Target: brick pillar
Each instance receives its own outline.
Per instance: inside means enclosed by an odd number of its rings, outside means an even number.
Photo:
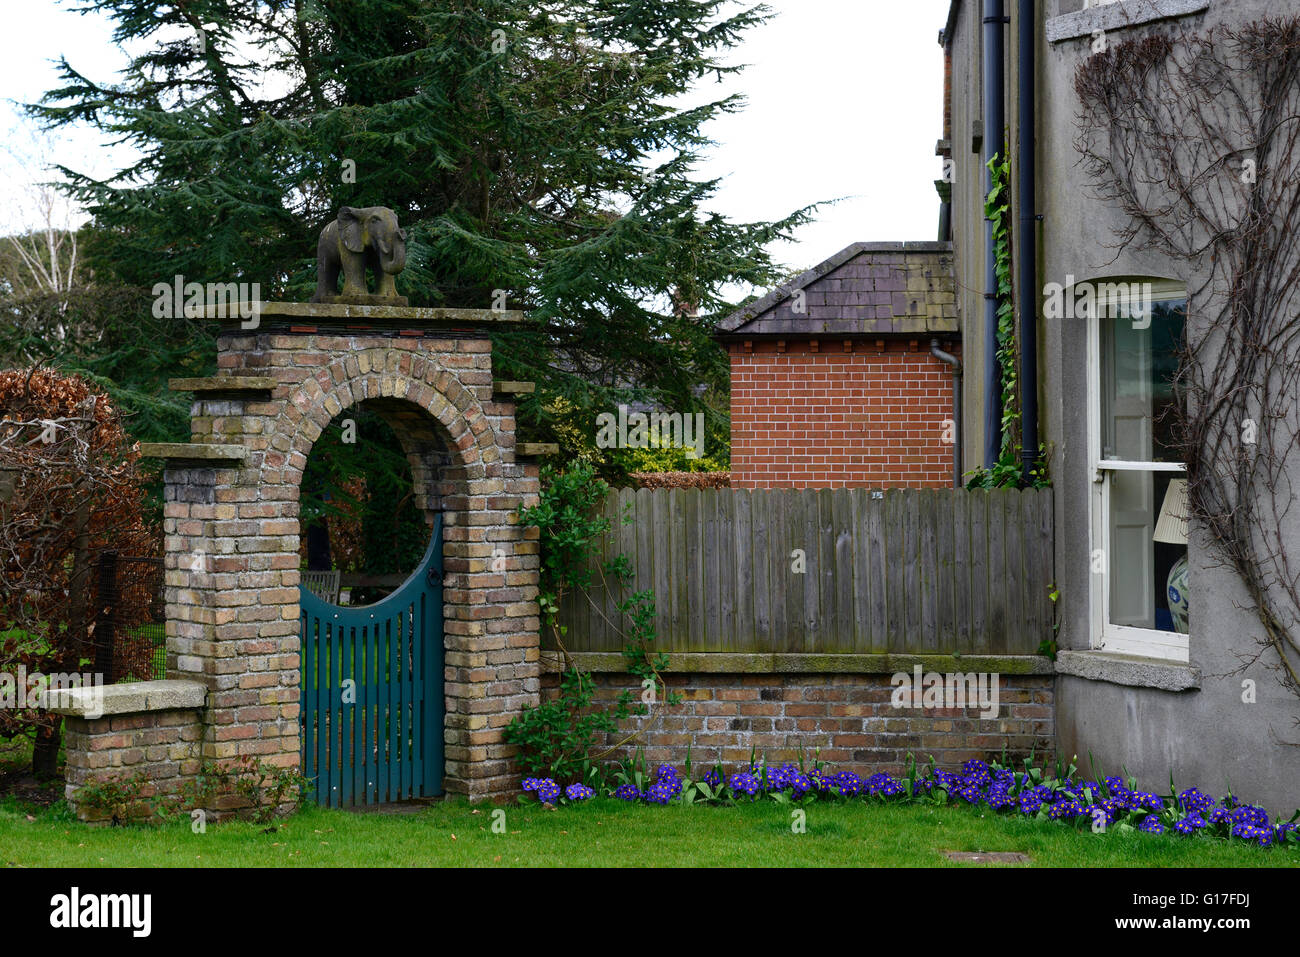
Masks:
[[[299,761],[298,540],[297,502],[277,495],[282,489],[258,485],[257,470],[232,468],[166,470],[165,474],[168,677],[199,681],[209,690],[200,757],[207,764],[225,764],[244,754],[278,767],[296,767]],[[217,795],[211,810],[219,813],[242,805],[238,795]]]
[[[537,467],[516,462],[514,404],[493,400],[490,341],[486,337],[450,339],[411,330],[331,333],[307,322],[344,318],[321,306],[319,319],[296,312],[290,332],[225,333],[219,340],[218,368],[226,375],[264,377],[276,383],[265,398],[197,398],[192,413],[192,443],[239,446],[248,452],[241,466],[191,467],[174,461],[166,472],[168,677],[200,680],[210,691],[204,721],[203,758],[221,763],[246,754],[285,768],[299,765],[299,483],[312,447],[333,419],[362,402],[372,403],[397,431],[411,461],[420,507],[444,513],[444,583],[446,790],[478,798],[511,790],[510,750],[501,740],[503,727],[525,706],[537,704],[539,689],[538,533],[514,522],[514,509],[537,500]],[[228,794],[212,810],[232,809],[239,801]],[[401,310],[414,326],[427,310]],[[273,304],[264,304],[263,317],[274,315]]]
[[[537,528],[524,529],[512,520],[515,507],[535,500],[538,489],[537,469],[511,465],[489,470],[500,475],[466,482],[464,492],[445,498],[456,519],[444,526],[446,578],[444,592],[446,651],[446,753],[448,789],[478,798],[512,789],[510,760],[514,750],[502,742],[503,728],[525,707],[537,706],[540,683]]]

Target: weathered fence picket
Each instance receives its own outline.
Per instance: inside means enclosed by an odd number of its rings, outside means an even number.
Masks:
[[[1033,654],[1050,634],[1053,548],[1051,490],[833,490],[623,489],[609,495],[603,511],[611,523],[602,558],[626,553],[636,572],[631,588],[655,591],[658,647],[671,652]],[[566,646],[570,651],[613,651],[622,647],[625,622],[617,610],[618,595],[597,586],[590,595],[571,595],[562,603],[560,620],[567,627]]]

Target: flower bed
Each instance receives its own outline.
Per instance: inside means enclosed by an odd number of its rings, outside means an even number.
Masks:
[[[851,771],[832,772],[818,763],[809,772],[792,762],[770,767],[761,762],[727,775],[719,765],[693,780],[689,759],[684,774],[664,763],[651,775],[636,763],[615,773],[616,786],[598,788],[608,795],[624,801],[663,805],[673,802],[728,804],[766,799],[798,806],[820,800],[861,800],[934,805],[963,804],[1099,832],[1109,829],[1245,840],[1263,847],[1281,845],[1293,850],[1300,844],[1300,809],[1286,822],[1272,820],[1264,808],[1247,803],[1230,794],[1218,800],[1194,787],[1164,795],[1138,790],[1136,779],[1113,776],[1094,781],[1076,779],[1076,767],[1058,768],[1051,778],[1027,760],[1022,771],[980,760],[968,760],[957,774],[931,766],[918,770],[913,760],[906,778],[880,773],[864,778]],[[598,789],[579,783],[563,788],[550,778],[528,778],[523,781],[524,801],[535,799],[547,804],[580,802],[596,795]]]

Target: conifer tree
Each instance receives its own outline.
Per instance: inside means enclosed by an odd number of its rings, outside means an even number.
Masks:
[[[545,439],[561,409],[571,432],[593,434],[594,415],[622,399],[640,397],[685,413],[726,388],[726,356],[710,341],[711,318],[728,308],[725,290],[778,277],[767,247],[809,218],[810,207],[775,222],[734,223],[707,209],[718,182],[694,174],[709,119],[741,107],[738,96],[682,105],[737,68],[724,59],[746,31],[771,15],[763,6],[734,10],[726,0],[156,0],[85,0],[113,19],[116,41],[141,51],[116,83],[101,83],[61,61],[62,84],[29,109],[52,126],[84,120],[139,150],[138,162],[107,180],[64,168],[72,193],[89,208],[104,239],[89,253],[127,285],[147,287],[178,274],[200,282],[259,281],[265,298],[309,298],[317,234],[342,205],[395,208],[408,234],[408,266],[398,282],[413,304],[487,308],[498,302],[529,312],[526,327],[498,335],[495,361],[501,375],[538,381],[540,390],[521,411],[522,428]]]

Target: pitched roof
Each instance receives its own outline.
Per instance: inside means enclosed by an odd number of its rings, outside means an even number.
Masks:
[[[725,339],[759,336],[918,334],[934,332],[958,333],[951,242],[877,242],[854,244],[719,321],[714,336]],[[802,289],[802,303],[794,297]]]

